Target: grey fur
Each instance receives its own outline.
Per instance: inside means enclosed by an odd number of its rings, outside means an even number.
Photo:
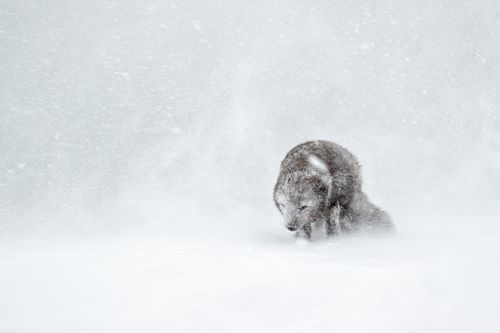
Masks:
[[[394,228],[389,215],[371,202],[363,192],[361,187],[362,183],[360,166],[356,158],[348,150],[337,144],[327,141],[311,141],[299,145],[288,152],[281,164],[280,171],[274,190],[274,202],[284,217],[286,227],[290,230],[304,233],[306,238],[310,238],[312,225],[316,223],[325,223],[327,236],[336,236],[339,232],[356,231],[367,229],[373,231],[383,230],[388,231]]]

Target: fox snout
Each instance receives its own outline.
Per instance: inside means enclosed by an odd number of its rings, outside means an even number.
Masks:
[[[296,231],[298,228],[298,223],[297,219],[293,218],[292,219],[285,222],[285,227],[290,231]]]

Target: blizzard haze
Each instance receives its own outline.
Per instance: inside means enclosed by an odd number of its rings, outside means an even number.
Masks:
[[[198,1],[3,1],[0,9],[0,332],[224,332],[329,331],[358,332],[496,332],[500,330],[500,232],[498,206],[500,191],[500,4],[496,1]],[[295,144],[314,139],[332,140],[346,147],[357,156],[363,167],[364,189],[370,199],[391,214],[398,232],[389,236],[344,236],[331,241],[318,236],[309,243],[293,240],[274,205],[271,195],[281,159]]]

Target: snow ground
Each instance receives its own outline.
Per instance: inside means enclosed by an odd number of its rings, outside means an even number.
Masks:
[[[458,231],[447,236],[400,232],[391,236],[370,237],[358,235],[331,240],[317,239],[309,243],[295,240],[283,230],[273,230],[267,233],[246,237],[235,237],[230,240],[215,237],[184,239],[121,236],[101,239],[45,241],[29,239],[1,243],[0,262],[0,332],[294,332],[471,332],[498,332],[500,315],[499,286],[500,270],[498,266],[500,255],[496,234],[486,232],[467,234]]]

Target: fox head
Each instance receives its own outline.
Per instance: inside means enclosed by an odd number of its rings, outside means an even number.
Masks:
[[[284,223],[286,228],[291,231],[299,230],[306,225],[325,218],[325,209],[328,204],[330,183],[328,175],[322,174],[317,172],[297,171],[286,175],[278,180],[275,190],[274,199],[277,206],[284,218]]]

